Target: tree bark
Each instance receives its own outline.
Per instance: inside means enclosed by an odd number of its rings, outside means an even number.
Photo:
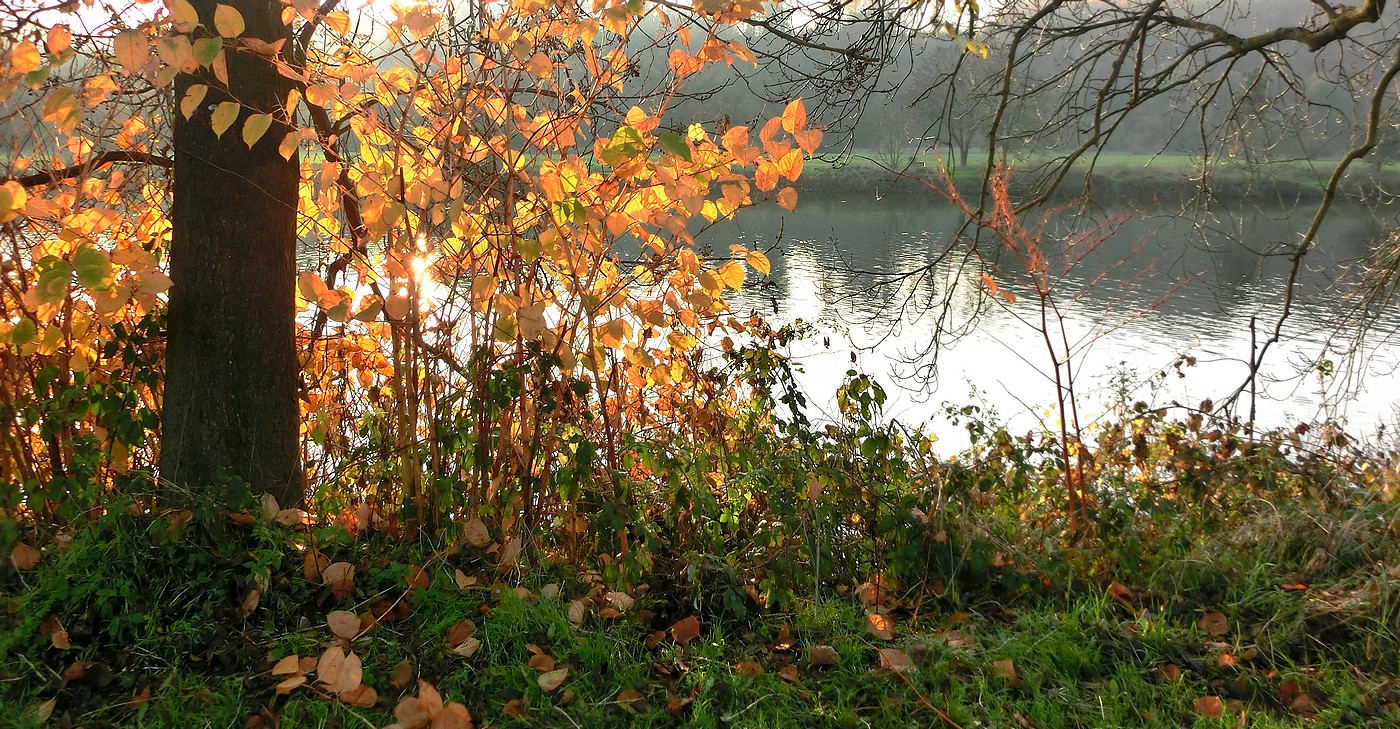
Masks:
[[[299,162],[296,155],[284,160],[277,148],[286,132],[284,105],[290,85],[268,58],[226,45],[228,88],[204,69],[175,79],[173,230],[170,269],[173,284],[169,300],[167,367],[162,420],[161,478],[165,482],[198,491],[228,479],[244,480],[256,493],[273,493],[284,507],[302,502],[305,482],[299,452],[298,358],[295,346],[295,260]],[[273,42],[290,36],[280,19],[283,5],[275,0],[222,0],[240,12],[247,27],[243,35]],[[271,113],[278,120],[250,150],[242,139],[243,122],[253,113]],[[211,127],[211,112],[224,100],[241,103],[240,117],[218,138]],[[192,84],[207,84],[208,93],[188,121],[178,112],[178,103]],[[215,0],[193,0],[203,25],[195,34],[212,34]]]

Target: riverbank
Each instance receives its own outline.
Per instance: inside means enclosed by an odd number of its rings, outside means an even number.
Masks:
[[[1085,177],[1088,164],[1080,161],[1064,179],[1053,197],[1066,199],[1083,194],[1087,185],[1095,200],[1105,204],[1122,203],[1183,202],[1203,193],[1200,161],[1188,157],[1103,154],[1096,160],[1092,175]],[[827,195],[852,194],[918,196],[936,196],[942,160],[931,155],[893,160],[857,153],[846,159],[816,159],[806,163],[799,185],[806,193]],[[1229,160],[1214,163],[1204,187],[1214,198],[1288,204],[1320,200],[1336,161],[1287,161],[1263,162],[1252,165]],[[1400,189],[1400,164],[1354,163],[1338,188],[1341,199],[1354,201],[1373,199]],[[1012,194],[1026,195],[1043,183],[1045,166],[1055,160],[1047,156],[1030,156],[1012,161]],[[954,169],[951,178],[965,196],[980,190],[985,160],[974,158]]]
[[[745,441],[747,464],[727,491],[768,516],[760,522],[695,521],[695,529],[716,531],[707,551],[672,551],[664,502],[631,533],[654,527],[646,571],[623,578],[616,554],[570,561],[564,533],[543,532],[512,559],[509,538],[475,520],[447,523],[414,537],[358,528],[330,514],[308,525],[265,502],[231,510],[207,501],[155,509],[141,496],[116,503],[91,524],[73,529],[9,523],[9,555],[0,571],[0,726],[171,727],[627,727],[631,726],[1214,727],[1395,726],[1400,719],[1400,573],[1400,490],[1393,460],[1360,451],[1327,426],[1248,438],[1228,423],[1139,412],[1100,435],[1090,471],[1094,524],[1079,540],[1067,539],[1052,438],[1014,437],[968,408],[962,412],[975,446],[951,459],[932,459],[918,438],[866,423],[789,438]]]

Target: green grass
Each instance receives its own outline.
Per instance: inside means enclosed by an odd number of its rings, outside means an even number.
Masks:
[[[360,564],[356,595],[340,600],[303,577],[296,547],[306,536],[266,524],[241,531],[195,522],[171,533],[161,517],[110,515],[32,573],[9,572],[4,582],[4,657],[0,661],[0,726],[30,726],[24,715],[52,698],[57,706],[50,723],[98,727],[243,727],[254,715],[277,716],[282,727],[385,726],[394,721],[393,707],[415,687],[390,683],[396,666],[405,659],[448,700],[463,702],[483,727],[664,727],[947,726],[1126,727],[1238,727],[1242,711],[1251,727],[1395,726],[1400,580],[1393,565],[1395,508],[1375,508],[1332,517],[1260,511],[1229,529],[1177,543],[1164,539],[1137,571],[1078,576],[1024,554],[999,569],[1039,576],[1052,587],[1040,593],[1006,594],[987,581],[942,595],[902,592],[889,611],[898,629],[892,641],[867,631],[864,606],[844,588],[799,596],[788,609],[737,618],[701,613],[702,635],[684,646],[666,636],[651,646],[647,637],[696,611],[676,596],[636,589],[637,604],[612,619],[593,612],[578,626],[569,620],[569,601],[598,593],[584,575],[556,566],[520,578],[533,594],[523,600],[507,585],[459,590],[451,577],[456,568],[490,582],[497,578],[487,558],[469,549],[454,554],[393,542],[353,542],[326,530],[316,540]],[[270,666],[285,655],[317,656],[332,643],[323,616],[332,609],[365,610],[377,599],[406,600],[408,616],[371,629],[350,647],[363,661],[363,680],[380,694],[376,706],[355,709],[306,687],[279,698]],[[73,634],[73,648],[59,652],[38,632],[37,619],[58,614],[70,631],[102,609],[104,618]],[[533,644],[571,672],[557,691],[542,691],[529,661]],[[251,568],[269,566],[272,586],[247,618],[235,614]],[[462,619],[475,620],[480,650],[468,659],[450,653],[444,636]],[[903,650],[917,667],[905,677],[880,669],[880,648]],[[427,564],[431,584],[405,595],[408,564]],[[1198,625],[1202,614],[1219,611],[1228,618],[1228,630],[1213,636]],[[840,656],[833,666],[810,666],[811,650],[830,645]],[[1222,718],[1203,716],[1195,702],[1211,696],[1226,702]],[[1290,680],[1308,692],[1309,707],[1292,707],[1283,691]],[[1130,586],[1132,598],[1115,598],[1103,587],[1110,576]],[[61,678],[78,660],[102,664],[74,680]],[[546,578],[560,589],[556,599],[538,597]],[[1307,566],[1319,548],[1332,555],[1330,564]],[[761,676],[739,675],[740,662],[762,666]],[[1281,587],[1307,579],[1306,591]],[[149,701],[127,704],[149,688]]]

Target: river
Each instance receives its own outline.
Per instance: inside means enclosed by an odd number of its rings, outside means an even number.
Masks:
[[[807,196],[793,214],[771,206],[744,210],[735,220],[710,227],[699,240],[722,252],[733,242],[768,252],[773,268],[767,282],[753,275],[733,305],[741,313],[755,308],[777,325],[799,320],[815,325],[817,333],[793,345],[790,351],[817,417],[833,418],[834,391],[852,366],[879,379],[891,397],[884,414],[910,425],[923,424],[954,450],[966,440],[943,416],[943,404],[980,404],[1017,432],[1057,423],[1049,355],[1034,325],[1040,312],[1031,289],[1017,281],[1007,256],[992,279],[1017,298],[1013,304],[987,307],[965,284],[944,298],[953,281],[974,282],[986,269],[959,267],[959,257],[937,261],[963,222],[959,212],[945,201],[923,198],[849,199]],[[1079,242],[1070,251],[1082,259],[1055,282],[1071,342],[1076,343],[1076,388],[1085,421],[1104,416],[1115,402],[1142,400],[1154,406],[1188,405],[1225,397],[1246,381],[1252,341],[1262,343],[1281,311],[1288,262],[1283,256],[1260,256],[1278,242],[1297,240],[1314,210],[1306,205],[1293,209],[1252,206],[1244,210],[1211,211],[1206,226],[1173,214],[1111,210],[1099,216],[1061,217],[1049,223],[1055,233],[1114,220],[1115,233],[1096,246]],[[1297,287],[1300,299],[1260,372],[1255,392],[1256,423],[1261,429],[1335,418],[1356,436],[1373,436],[1400,421],[1400,348],[1394,344],[1400,319],[1392,308],[1359,347],[1353,330],[1337,325],[1349,302],[1337,282],[1353,270],[1387,228],[1371,211],[1358,207],[1333,210]],[[945,323],[966,329],[964,335],[939,349],[936,374],[922,367],[940,313]],[[930,273],[921,277],[898,276],[923,267]],[[1248,414],[1250,396],[1244,395],[1238,413]]]

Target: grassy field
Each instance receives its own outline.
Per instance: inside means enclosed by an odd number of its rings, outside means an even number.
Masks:
[[[1105,154],[1098,157],[1087,182],[1095,198],[1107,202],[1117,200],[1138,202],[1187,199],[1206,190],[1216,197],[1294,202],[1319,199],[1336,160],[1288,160],[1250,164],[1234,159],[1213,160],[1203,185],[1201,160],[1185,156]],[[817,159],[807,163],[800,183],[805,191],[820,193],[938,194],[922,181],[938,182],[944,160],[928,154],[895,162],[880,155],[856,153],[848,160]],[[1339,188],[1345,197],[1356,198],[1400,186],[1400,164],[1355,163]],[[1010,159],[1013,191],[1027,193],[1043,182],[1044,169],[1058,159],[1048,155],[1028,155]],[[968,164],[955,168],[951,178],[965,195],[979,190],[986,158],[973,155]],[[1065,178],[1059,196],[1077,195],[1085,189],[1088,160],[1080,160]]]

